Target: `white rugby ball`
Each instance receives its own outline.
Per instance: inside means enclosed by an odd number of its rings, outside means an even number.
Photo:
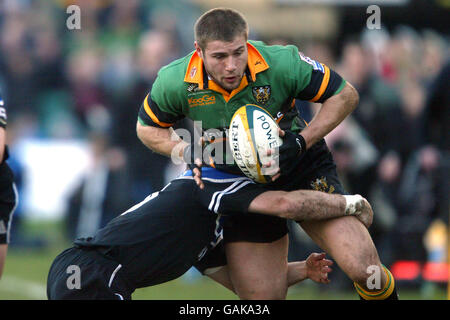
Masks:
[[[267,156],[267,150],[277,148],[282,145],[282,140],[279,136],[277,123],[271,115],[264,109],[256,105],[251,104],[247,104],[237,110],[231,120],[229,127],[229,135],[228,139],[234,160],[243,173],[248,177],[259,183],[265,183],[269,182],[274,174],[278,164],[276,154]],[[275,165],[269,168],[265,168],[262,166],[272,160],[275,161]]]

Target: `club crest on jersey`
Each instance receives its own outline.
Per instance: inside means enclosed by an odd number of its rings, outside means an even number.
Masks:
[[[269,85],[264,86],[252,87],[252,93],[257,103],[263,105],[267,103],[270,98],[271,92],[271,88],[272,87]]]
[[[321,178],[317,178],[315,181],[311,182],[311,188],[312,186],[313,190],[320,191],[328,193],[332,193],[335,191],[335,187],[332,185],[328,185],[327,178],[322,176]]]

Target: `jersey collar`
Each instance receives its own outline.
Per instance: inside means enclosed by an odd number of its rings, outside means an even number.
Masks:
[[[190,60],[185,74],[184,81],[190,83],[194,83],[198,84],[200,90],[204,89],[208,87],[208,79],[207,74],[205,69],[204,71],[203,61],[199,55],[195,51]],[[266,70],[270,67],[269,66],[262,55],[260,53],[253,45],[247,42],[248,54],[248,66],[246,74],[251,76],[251,81],[256,81],[256,74]],[[245,87],[248,83],[244,76],[240,87]],[[246,83],[244,85],[244,78]]]

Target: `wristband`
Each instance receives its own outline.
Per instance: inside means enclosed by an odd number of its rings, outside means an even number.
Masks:
[[[298,134],[296,138],[299,143],[300,147],[301,147],[300,154],[303,154],[306,150],[306,142],[304,138],[301,134]]]

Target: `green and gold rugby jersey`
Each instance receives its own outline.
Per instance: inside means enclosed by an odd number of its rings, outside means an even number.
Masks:
[[[233,115],[237,109],[246,104],[256,104],[266,109],[279,123],[282,129],[290,128],[294,130],[298,129],[298,123],[292,121],[298,116],[294,106],[295,98],[315,102],[322,102],[333,95],[339,93],[345,85],[345,81],[336,73],[328,67],[303,55],[296,46],[291,45],[285,46],[276,45],[270,46],[258,41],[248,41],[248,66],[239,86],[231,92],[226,91],[209,78],[202,60],[195,51],[183,58],[177,60],[166,66],[161,68],[150,92],[144,100],[139,113],[139,120],[141,124],[165,128],[171,127],[177,121],[185,117],[201,122],[203,130],[215,128],[222,130],[227,129]]]

